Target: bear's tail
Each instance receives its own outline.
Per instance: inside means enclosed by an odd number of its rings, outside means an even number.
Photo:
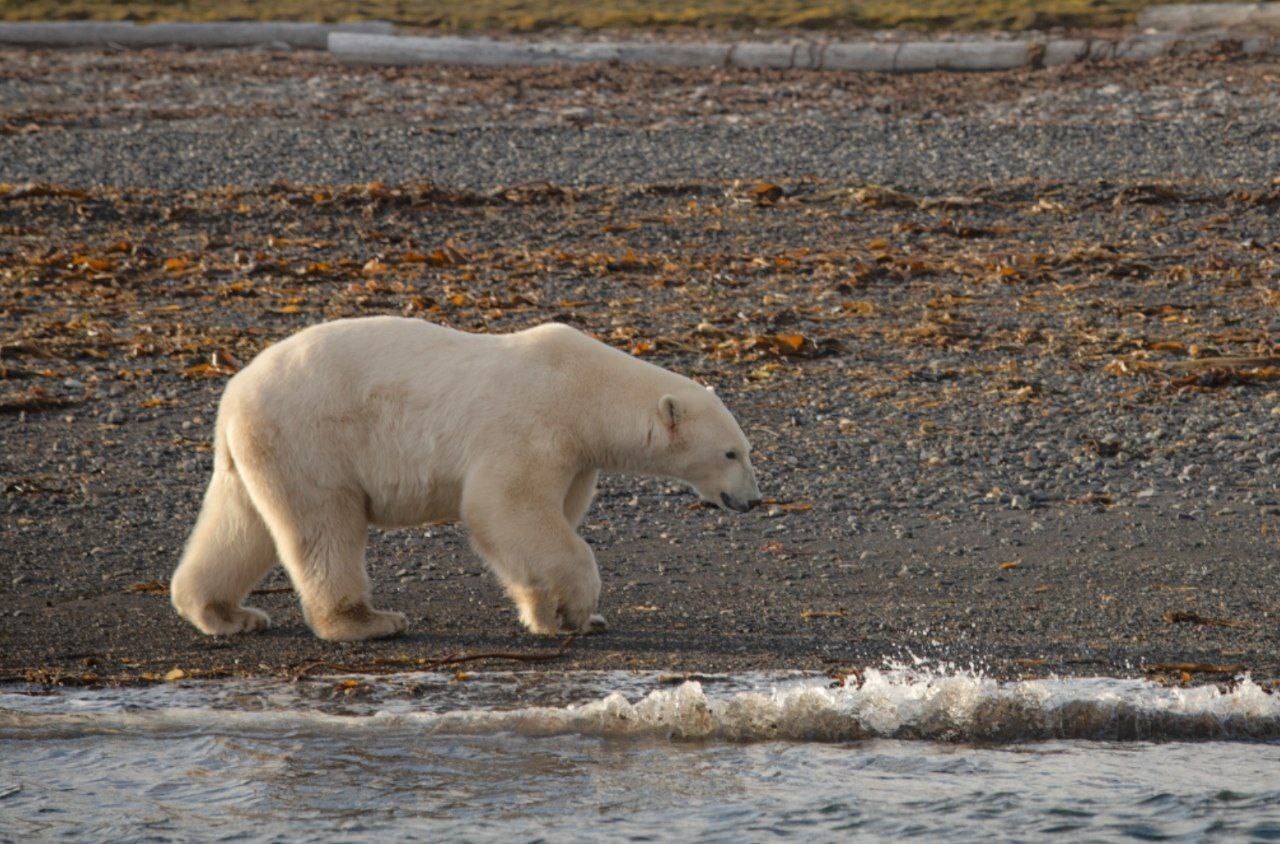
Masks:
[[[274,545],[266,524],[253,505],[228,450],[224,432],[221,424],[216,436],[214,469],[199,516],[171,582],[171,600],[179,613],[206,634],[228,635],[268,625],[266,614],[240,605],[251,589],[274,564],[276,557]]]

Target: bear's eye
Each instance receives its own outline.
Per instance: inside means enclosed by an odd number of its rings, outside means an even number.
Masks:
[[[730,450],[725,453],[726,459],[731,460],[735,460],[739,457],[736,451]]]

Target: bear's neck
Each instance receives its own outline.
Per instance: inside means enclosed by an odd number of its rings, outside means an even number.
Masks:
[[[643,362],[628,358],[624,360],[637,368],[627,367],[628,372],[601,372],[611,386],[621,386],[624,392],[616,396],[613,401],[596,404],[591,411],[579,420],[580,428],[578,432],[584,467],[607,472],[647,475],[670,476],[670,472],[665,464],[669,434],[659,419],[658,409],[661,398],[668,394],[678,394],[687,389],[690,382],[683,377]]]

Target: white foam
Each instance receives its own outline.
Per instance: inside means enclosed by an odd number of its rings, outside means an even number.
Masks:
[[[1141,681],[1107,680],[1029,681],[1005,684],[971,675],[915,675],[909,672],[870,670],[862,686],[832,687],[816,681],[794,683],[765,692],[745,691],[723,697],[709,696],[699,682],[687,682],[673,689],[653,691],[633,703],[618,692],[579,706],[531,708],[505,712],[466,711],[415,715],[424,728],[443,733],[475,733],[509,731],[527,735],[577,734],[606,737],[642,736],[676,739],[839,741],[873,737],[921,739],[1010,741],[1050,739],[1280,738],[1280,700],[1246,678],[1229,691],[1210,686],[1187,689],[1167,688]]]
[[[745,742],[768,740],[843,741],[874,737],[952,741],[1267,739],[1280,738],[1280,700],[1245,676],[1228,689],[1212,686],[1169,688],[1145,681],[1107,678],[1038,680],[1002,683],[969,672],[933,672],[898,667],[867,671],[863,684],[834,687],[827,678],[763,675],[736,678],[727,690],[708,692],[699,681],[649,691],[655,679],[622,674],[569,674],[541,681],[558,685],[560,699],[591,694],[587,702],[540,706],[512,705],[524,695],[510,688],[514,675],[479,675],[468,684],[450,685],[444,674],[367,678],[372,692],[357,702],[318,701],[285,684],[236,689],[224,683],[189,683],[146,689],[71,692],[50,696],[0,694],[0,738],[32,738],[111,731],[151,733],[191,730],[284,731],[407,729],[444,735],[512,733],[525,736],[579,735],[596,737]],[[411,684],[413,696],[397,694]],[[600,688],[622,688],[601,695]],[[250,694],[253,707],[242,706]]]

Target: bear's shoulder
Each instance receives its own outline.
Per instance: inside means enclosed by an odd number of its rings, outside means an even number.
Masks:
[[[603,353],[608,356],[613,350],[609,346],[566,324],[555,322],[549,322],[517,332],[507,336],[523,349],[523,354],[531,360],[543,360],[551,362],[559,362],[565,359],[580,358],[585,356],[594,357]]]
[[[548,322],[518,332],[519,335],[534,343],[555,344],[576,344],[596,342],[586,334],[564,323],[556,322]]]

